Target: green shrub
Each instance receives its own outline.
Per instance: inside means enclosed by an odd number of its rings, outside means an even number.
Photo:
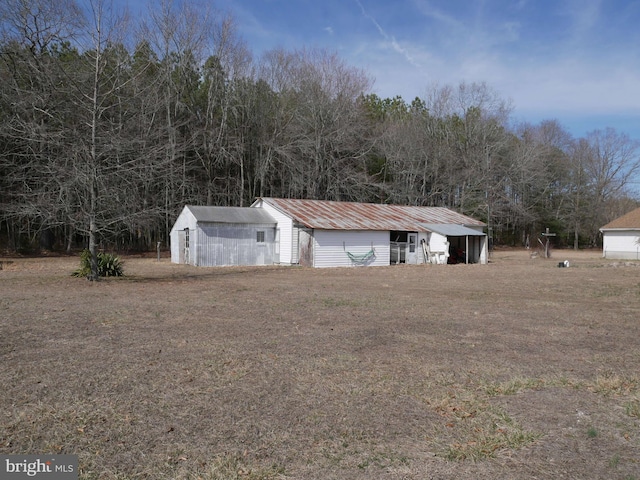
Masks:
[[[98,270],[98,274],[100,277],[123,276],[123,263],[116,255],[101,252],[97,254]],[[91,256],[89,250],[85,249],[80,255],[81,263],[79,270],[74,271],[72,275],[76,277],[88,277],[91,273]]]

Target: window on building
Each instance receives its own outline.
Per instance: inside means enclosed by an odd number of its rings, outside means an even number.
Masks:
[[[264,243],[265,241],[265,232],[263,231],[257,231],[257,234],[256,239],[257,243]]]

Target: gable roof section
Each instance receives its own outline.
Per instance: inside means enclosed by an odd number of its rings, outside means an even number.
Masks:
[[[640,230],[640,208],[638,208],[618,218],[607,224],[600,229],[601,231],[606,230]]]
[[[308,228],[331,230],[370,230],[383,231],[387,230],[416,231],[425,231],[425,224],[447,224],[471,226],[487,226],[482,222],[443,207],[423,207],[347,202],[291,199],[285,199],[265,197],[260,199],[290,217],[295,221]]]
[[[244,207],[230,207],[208,206],[187,206],[198,222],[209,223],[244,224],[277,224],[276,220],[267,212],[261,209],[248,208]]]

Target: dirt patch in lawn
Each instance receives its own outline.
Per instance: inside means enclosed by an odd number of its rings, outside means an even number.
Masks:
[[[528,251],[495,251],[488,265],[441,265],[313,269],[295,267],[233,268],[198,268],[145,258],[125,258],[125,277],[94,283],[71,277],[79,258],[5,259],[0,275],[0,454],[78,454],[81,479],[482,479],[577,478],[640,479],[640,269],[636,263],[601,260],[598,252],[555,251],[553,259],[531,258]],[[557,267],[568,259],[570,268]]]

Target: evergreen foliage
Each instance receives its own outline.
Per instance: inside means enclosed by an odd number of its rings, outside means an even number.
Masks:
[[[98,277],[120,277],[124,276],[123,267],[123,263],[119,257],[109,253],[99,252],[97,256]],[[86,249],[81,252],[80,259],[80,268],[72,273],[72,276],[77,277],[89,277],[91,274],[91,256],[89,250]]]

